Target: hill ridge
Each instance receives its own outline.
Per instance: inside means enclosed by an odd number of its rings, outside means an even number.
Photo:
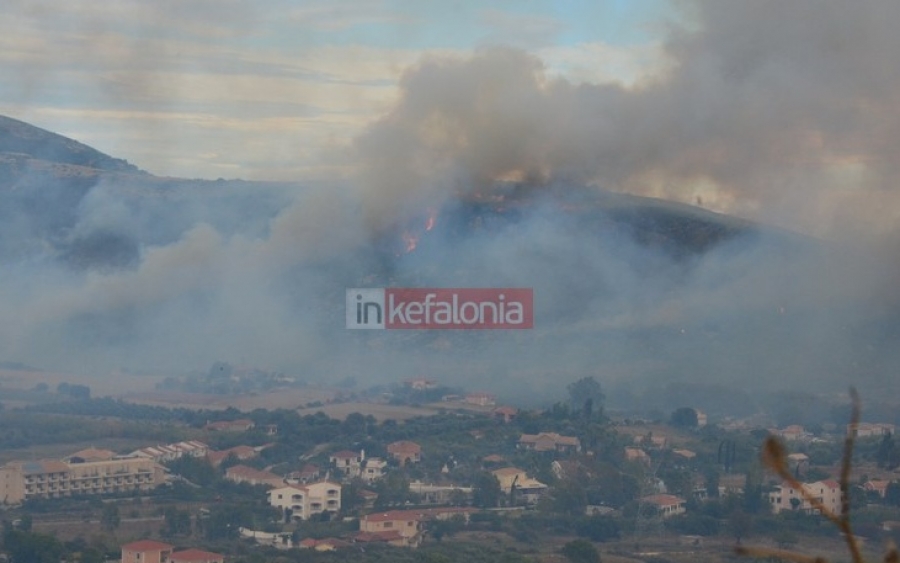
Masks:
[[[46,161],[53,163],[80,166],[108,172],[147,173],[124,159],[115,158],[78,141],[8,116],[0,115],[0,156],[15,156],[24,155],[31,159]]]

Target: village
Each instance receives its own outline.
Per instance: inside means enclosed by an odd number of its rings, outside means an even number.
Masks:
[[[258,410],[202,421],[217,413],[203,412],[190,424],[172,424],[192,438],[120,451],[90,446],[58,459],[10,460],[0,467],[0,498],[6,530],[5,552],[13,555],[25,538],[53,538],[60,546],[76,540],[64,514],[87,510],[105,532],[98,561],[120,560],[124,563],[256,561],[238,553],[358,553],[363,550],[438,548],[444,538],[499,541],[521,557],[547,558],[572,542],[587,542],[593,551],[638,557],[649,545],[665,542],[708,551],[713,561],[732,543],[749,537],[776,546],[821,539],[822,506],[839,514],[844,497],[837,470],[844,438],[850,431],[858,445],[858,465],[852,477],[852,504],[866,515],[864,531],[874,540],[889,538],[900,528],[900,485],[894,473],[899,456],[893,442],[894,424],[869,422],[808,430],[799,425],[759,428],[754,421],[712,420],[693,406],[674,408],[667,420],[616,419],[604,412],[602,391],[592,377],[569,384],[570,396],[540,411],[499,404],[489,392],[452,393],[424,377],[398,382],[394,393],[411,404],[440,395],[440,412],[399,421],[353,412],[341,421],[322,414]],[[790,451],[787,460],[801,487],[789,484],[759,466],[758,445],[765,436],[776,436]]]

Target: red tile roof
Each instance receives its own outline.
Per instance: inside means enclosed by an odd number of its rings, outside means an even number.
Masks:
[[[348,450],[344,450],[333,453],[329,457],[341,459],[346,459],[350,458],[353,459],[357,458],[361,456],[360,452],[355,452]]]
[[[387,451],[392,454],[397,453],[421,453],[421,446],[414,442],[405,440],[392,443],[387,446]]]

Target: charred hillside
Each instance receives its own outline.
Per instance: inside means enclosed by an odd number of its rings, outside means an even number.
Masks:
[[[7,226],[0,231],[0,259],[17,259],[49,251],[53,258],[79,269],[114,269],[136,265],[142,247],[172,243],[199,223],[209,223],[225,235],[265,236],[268,223],[289,204],[284,185],[254,182],[194,180],[156,177],[119,158],[112,157],[79,142],[8,117],[0,116],[0,217]],[[571,237],[596,237],[600,245],[626,239],[685,259],[758,228],[750,223],[689,206],[647,198],[569,186],[539,187],[504,184],[493,187],[489,197],[470,197],[453,200],[436,210],[432,209],[400,219],[390,230],[370,233],[370,243],[383,257],[382,267],[389,272],[407,254],[432,255],[433,260],[447,263],[447,244],[459,245],[484,236],[519,236],[520,226],[543,214],[554,213],[571,226]],[[112,200],[127,210],[131,220],[100,223],[85,221],[83,215],[101,194],[105,206]]]

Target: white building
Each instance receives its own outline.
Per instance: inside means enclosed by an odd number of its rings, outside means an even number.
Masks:
[[[337,513],[341,507],[341,485],[330,481],[321,481],[304,485],[291,485],[274,489],[268,492],[268,502],[272,506],[280,509],[286,520],[307,520],[313,515],[326,512]]]
[[[641,502],[654,507],[657,512],[661,517],[666,518],[686,513],[686,500],[671,494],[661,493],[642,497]]]
[[[783,511],[801,511],[812,515],[817,512],[810,501],[805,498],[799,489],[795,488],[785,482],[769,494],[769,500],[772,511],[776,514]],[[808,494],[834,514],[840,514],[842,497],[839,483],[832,480],[826,480],[801,484]]]
[[[370,483],[383,477],[387,462],[380,458],[372,457],[364,460],[360,476],[366,482]]]
[[[83,450],[64,460],[14,461],[0,467],[0,504],[16,504],[33,499],[44,499],[86,495],[115,494],[143,494],[166,482],[164,468],[151,459],[116,455],[111,451],[104,454],[102,450]]]
[[[149,458],[159,463],[170,461],[183,457],[205,457],[209,451],[209,447],[203,442],[193,440],[164,445],[150,446],[136,450],[130,454],[132,456]]]

